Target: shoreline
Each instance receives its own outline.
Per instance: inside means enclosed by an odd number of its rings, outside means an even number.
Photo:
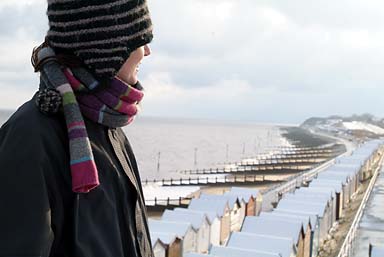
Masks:
[[[161,218],[162,212],[166,209],[172,209],[178,207],[187,207],[190,199],[198,197],[201,193],[205,193],[219,195],[224,193],[230,190],[232,186],[240,187],[249,189],[253,189],[261,191],[265,191],[276,186],[298,174],[298,172],[280,172],[277,174],[271,174],[274,170],[264,171],[264,175],[269,177],[270,180],[263,182],[251,183],[226,183],[202,185],[197,191],[193,192],[185,197],[181,197],[185,200],[182,206],[172,205],[147,206],[148,217],[156,219]],[[292,149],[299,148],[315,148],[331,144],[338,145],[337,141],[323,136],[314,134],[304,129],[297,127],[281,127],[282,135],[292,145]],[[331,156],[320,163],[325,163],[336,156]],[[178,186],[168,185],[170,186],[166,186],[167,189],[177,188]],[[220,174],[220,176],[230,176],[234,174]],[[346,150],[344,146],[344,150],[341,150],[337,155]],[[277,182],[273,182],[272,180],[278,180]],[[244,172],[245,175],[250,173]],[[305,171],[301,171],[303,174]],[[212,176],[216,176],[213,173]]]

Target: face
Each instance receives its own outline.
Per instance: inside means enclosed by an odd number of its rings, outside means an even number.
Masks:
[[[130,54],[130,55],[117,74],[117,77],[129,84],[132,85],[136,84],[138,80],[137,75],[138,77],[139,65],[140,65],[142,60],[145,56],[149,56],[151,53],[151,49],[150,51],[149,45],[145,45],[138,48]]]

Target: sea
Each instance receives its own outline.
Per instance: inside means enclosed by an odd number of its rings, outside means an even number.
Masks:
[[[149,179],[147,180],[180,177],[180,171],[193,169],[210,168],[218,167],[228,163],[238,162],[245,158],[253,158],[260,154],[268,152],[277,148],[290,145],[288,141],[282,136],[282,131],[280,125],[225,121],[203,120],[193,119],[148,117],[138,116],[133,123],[123,128],[131,144],[138,162],[142,180]],[[0,110],[0,126],[10,117],[13,111]]]

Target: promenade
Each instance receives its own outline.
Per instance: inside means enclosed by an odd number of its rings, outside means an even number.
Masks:
[[[384,247],[384,168],[382,168],[378,176],[375,184],[367,203],[365,208],[357,230],[357,237],[356,237],[353,249],[353,257],[363,257],[368,256],[369,248],[369,244],[371,244],[375,247]]]

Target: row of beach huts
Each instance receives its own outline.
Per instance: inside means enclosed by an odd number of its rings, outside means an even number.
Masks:
[[[165,210],[160,219],[149,219],[149,226],[155,257],[275,257],[316,257],[328,236],[329,232],[343,215],[346,209],[358,190],[361,182],[371,176],[374,168],[379,162],[384,149],[380,140],[375,140],[363,144],[350,155],[336,158],[335,163],[319,173],[306,187],[302,187],[282,195],[270,193],[267,200],[258,190],[236,187],[232,187],[231,190],[221,195],[201,194],[199,198],[194,198],[187,208],[176,208],[172,210]],[[271,205],[278,202],[277,207]]]

